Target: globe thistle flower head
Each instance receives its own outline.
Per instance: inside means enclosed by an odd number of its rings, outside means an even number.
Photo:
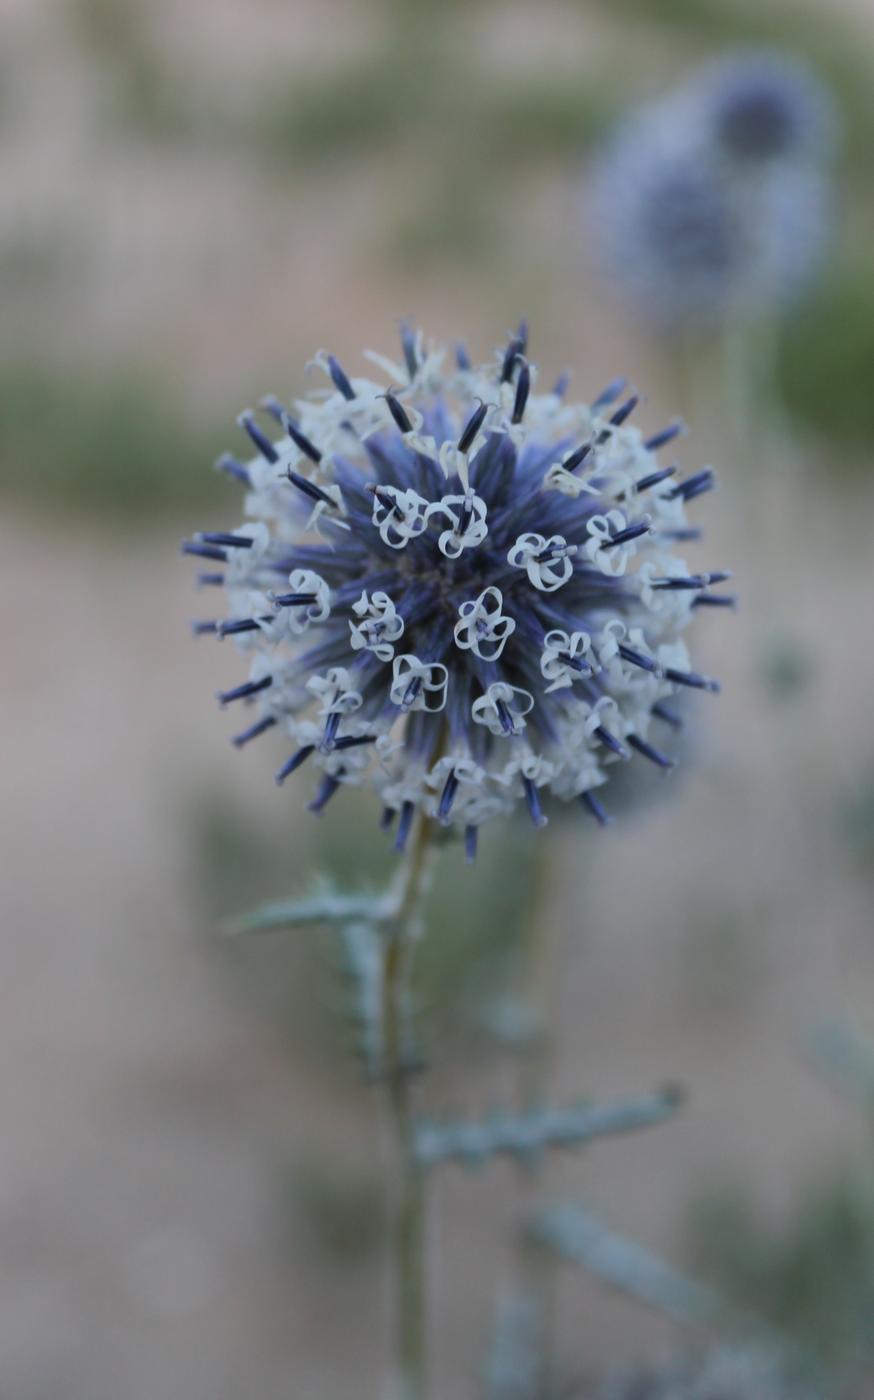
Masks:
[[[320,812],[342,787],[368,784],[380,795],[386,828],[396,823],[396,847],[403,849],[416,811],[462,833],[472,859],[480,825],[521,805],[541,827],[550,800],[580,800],[600,822],[607,819],[599,794],[613,766],[637,755],[662,768],[672,767],[655,732],[680,723],[669,701],[676,692],[719,688],[692,667],[683,636],[696,611],[732,601],[713,589],[727,574],[692,572],[676,551],[698,531],[687,523],[686,507],[713,484],[709,468],[682,479],[656,455],[681,432],[677,423],[646,438],[629,421],[639,401],[617,380],[591,403],[567,403],[565,380],[541,392],[523,325],[485,366],[474,367],[463,347],[453,353],[404,328],[400,363],[370,354],[387,382],[349,376],[334,357],[320,351],[313,364],[326,375],[326,387],[288,409],[273,397],[238,420],[253,448],[246,461],[226,455],[218,465],[243,485],[245,521],[232,529],[200,532],[182,550],[208,563],[200,584],[223,591],[227,616],[195,624],[195,632],[232,639],[248,665],[248,677],[219,695],[222,705],[254,708],[255,716],[233,738],[239,748],[274,730],[287,746],[277,783],[303,768],[318,770],[311,810]]]
[[[648,109],[622,127],[597,160],[589,182],[590,223],[596,257],[620,295],[649,322],[668,331],[690,323],[706,324],[723,320],[737,297],[751,262],[750,238],[736,193],[715,162],[706,158],[695,144],[677,139],[681,133],[663,115]]]
[[[774,167],[760,183],[752,198],[758,205],[758,235],[746,304],[754,311],[760,297],[782,309],[796,303],[810,288],[824,266],[835,227],[835,210],[832,182],[828,171],[821,165],[799,161]]]
[[[629,305],[659,330],[715,326],[734,316],[760,315],[763,306],[783,306],[795,300],[810,282],[822,260],[832,225],[831,183],[823,164],[801,160],[771,161],[760,166],[726,159],[703,112],[711,98],[703,83],[642,110],[624,123],[596,160],[589,181],[589,223],[599,264]]]
[[[831,97],[813,70],[803,63],[774,49],[733,53],[705,65],[690,81],[687,98],[702,116],[708,137],[729,160],[755,165],[776,161],[819,161],[831,155],[836,139],[837,121]]]

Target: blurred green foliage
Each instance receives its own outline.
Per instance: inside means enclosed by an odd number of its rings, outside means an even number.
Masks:
[[[515,165],[524,161],[577,160],[583,157],[588,147],[606,130],[622,109],[616,85],[607,74],[596,83],[585,75],[516,80],[511,86],[495,85],[485,93],[482,138],[484,153],[506,165]]]
[[[844,447],[865,448],[864,457],[834,453],[829,461],[829,470],[870,469],[869,451],[874,437],[874,395],[870,386],[874,359],[874,262],[855,260],[836,266],[820,288],[791,321],[783,340],[781,372],[783,394],[791,417]]]
[[[274,819],[255,822],[232,793],[207,790],[192,797],[183,826],[193,844],[192,865],[207,927],[269,900],[299,893],[315,869],[343,890],[385,890],[397,866],[391,839],[380,831],[373,794],[352,789],[337,794],[325,822],[310,818],[301,809],[308,791],[305,780],[277,795]],[[538,847],[522,824],[485,832],[475,869],[466,866],[459,842],[446,842],[438,852],[435,877],[428,905],[429,936],[416,951],[415,988],[426,1052],[429,1038],[461,1044],[464,1033],[481,1034],[483,998],[498,998],[529,923],[537,891]],[[335,935],[321,927],[238,938],[220,944],[225,955],[248,974],[250,988],[279,1028],[285,1027],[298,1045],[307,1039],[328,1064],[337,1053],[336,1015],[343,1012],[344,988],[337,974],[341,962]]]
[[[273,90],[262,108],[261,127],[266,149],[294,163],[319,164],[336,159],[351,160],[363,150],[382,145],[401,146],[412,136],[425,134],[437,149],[475,169],[479,182],[487,182],[499,173],[498,167],[525,161],[557,160],[581,154],[617,110],[615,91],[607,80],[595,87],[585,77],[528,79],[509,87],[474,70],[438,47],[422,56],[393,48],[375,59],[306,81],[297,76],[285,87]],[[440,172],[432,161],[427,172],[432,177]],[[477,188],[472,180],[468,195]]]
[[[404,112],[413,100],[412,75],[404,82],[388,57],[307,79],[298,76],[270,94],[265,100],[259,121],[260,135],[265,151],[294,163],[317,165],[338,158],[353,159],[363,151],[383,142],[397,132]]]
[[[470,261],[484,256],[489,248],[493,248],[498,211],[488,198],[482,182],[463,168],[453,168],[444,172],[442,179],[419,193],[416,199],[407,202],[388,229],[386,241],[388,254],[413,270],[424,261],[431,265],[463,259]]]
[[[791,1334],[822,1362],[848,1367],[865,1355],[870,1365],[874,1352],[871,1319],[874,1315],[874,1184],[869,1170],[859,1174],[848,1166],[811,1185],[796,1204],[785,1226],[770,1226],[743,1191],[731,1186],[707,1193],[691,1210],[689,1233],[697,1268],[720,1284],[745,1315],[758,1315]]]
[[[198,895],[203,901],[202,914],[210,925],[267,900],[287,895],[293,872],[301,866],[311,870],[309,833],[293,832],[286,794],[266,793],[276,799],[271,821],[254,822],[237,796],[211,787],[191,795],[184,817],[184,828],[193,844],[192,854]],[[233,671],[235,653],[229,653],[229,662]],[[291,868],[290,856],[293,851],[295,858]]]
[[[71,0],[68,12],[75,37],[105,57],[133,51],[141,41],[142,33],[140,18],[136,5],[127,0]]]
[[[386,1228],[386,1205],[384,1184],[379,1176],[367,1175],[359,1169],[339,1167],[336,1161],[307,1159],[294,1163],[288,1173],[286,1185],[289,1221],[313,1251],[335,1265],[343,1268],[369,1262],[382,1242]]]
[[[852,793],[842,801],[840,811],[840,828],[853,865],[860,871],[870,877],[874,872],[874,763],[869,759],[867,765],[863,766],[857,776]]]
[[[271,793],[269,773],[264,772],[264,798],[276,800],[255,816],[247,811],[236,792],[211,787],[192,794],[180,818],[180,837],[189,843],[193,888],[199,901],[205,943],[226,965],[235,984],[245,988],[257,1011],[288,1044],[294,1055],[313,1050],[321,1064],[335,1068],[342,1054],[335,1022],[325,1015],[325,1005],[332,988],[327,969],[335,949],[330,934],[322,929],[296,929],[276,935],[234,939],[223,936],[219,928],[229,917],[268,900],[283,897],[306,881],[315,868],[311,841],[312,831],[289,811],[289,791]]]
[[[41,511],[81,509],[100,516],[139,521],[197,507],[205,509],[233,500],[233,510],[239,510],[239,501],[228,495],[228,486],[209,468],[227,439],[188,418],[174,395],[149,370],[82,374],[42,362],[0,362],[0,487],[19,502],[37,504]]]
[[[189,100],[190,81],[176,71],[150,34],[143,7],[132,0],[72,0],[68,13],[74,36],[99,62],[108,98],[108,117],[150,139],[164,141],[191,134],[195,125],[195,112]]]
[[[737,1020],[747,1013],[763,989],[767,958],[764,931],[768,928],[770,912],[765,903],[748,900],[733,901],[697,895],[680,915],[683,934],[680,987],[684,1018],[696,1017],[710,1026],[719,1018]]]
[[[459,841],[446,845],[439,858],[438,875],[427,907],[431,936],[421,944],[416,965],[418,995],[433,1019],[447,1034],[452,1024],[453,1008],[460,1007],[462,1020],[480,1029],[484,1001],[495,996],[537,912],[538,864],[545,854],[524,824],[511,823],[504,831],[496,824],[483,830],[475,868],[466,865]]]
[[[814,656],[799,638],[784,632],[771,636],[760,658],[760,664],[765,690],[775,702],[783,703],[799,699],[811,682],[816,668]]]

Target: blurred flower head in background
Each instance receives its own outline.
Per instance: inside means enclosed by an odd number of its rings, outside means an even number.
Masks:
[[[828,94],[804,66],[771,53],[755,52],[711,62],[663,99],[643,107],[626,119],[596,157],[588,182],[589,220],[597,261],[632,308],[658,328],[675,332],[685,326],[712,326],[736,316],[751,317],[777,310],[796,300],[811,283],[822,264],[833,222],[833,195],[829,164],[837,124]]]
[[[686,505],[713,484],[709,468],[680,481],[655,455],[681,431],[677,423],[647,438],[627,421],[638,403],[617,380],[591,403],[566,403],[566,379],[540,393],[523,325],[489,364],[473,367],[463,347],[451,353],[404,328],[402,364],[370,354],[394,388],[348,376],[335,358],[322,352],[315,358],[331,387],[287,410],[273,397],[261,405],[282,431],[273,439],[248,412],[239,420],[257,451],[247,463],[227,456],[218,464],[246,486],[246,523],[231,531],[202,532],[182,548],[220,568],[200,575],[203,586],[224,588],[230,616],[194,625],[197,632],[232,638],[249,662],[249,679],[219,696],[222,704],[255,702],[260,716],[233,740],[239,747],[275,727],[293,741],[293,751],[276,775],[280,783],[305,762],[322,770],[312,809],[318,812],[343,785],[370,782],[381,795],[386,826],[398,816],[397,847],[402,850],[416,809],[463,832],[472,859],[480,824],[524,802],[536,826],[544,824],[541,791],[566,801],[581,798],[598,821],[606,818],[596,794],[613,765],[638,753],[663,769],[673,765],[648,737],[653,723],[675,728],[680,720],[664,702],[679,689],[717,690],[716,683],[692,670],[682,634],[699,608],[732,602],[711,589],[726,573],[691,573],[675,546],[699,534],[686,523]]]
[[[728,158],[752,164],[774,161],[821,161],[833,154],[837,132],[837,119],[831,95],[812,69],[807,65],[778,51],[763,50],[728,55],[703,66],[689,83],[686,94],[704,123],[705,133]]]

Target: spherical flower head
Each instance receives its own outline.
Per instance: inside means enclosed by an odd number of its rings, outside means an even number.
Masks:
[[[624,124],[596,160],[589,183],[589,219],[596,258],[622,297],[654,325],[671,330],[690,323],[708,323],[724,319],[743,285],[751,259],[750,240],[742,206],[718,166],[662,119],[662,115],[645,112]]]
[[[707,64],[692,77],[688,92],[689,102],[697,108],[717,148],[731,161],[760,165],[776,161],[819,161],[829,156],[836,141],[837,121],[831,96],[811,67],[777,50],[754,50],[733,53]]]
[[[831,182],[822,163],[797,160],[773,161],[761,166],[726,159],[705,114],[709,91],[700,84],[637,112],[620,127],[593,164],[588,190],[589,224],[598,261],[626,301],[649,322],[661,330],[715,326],[730,318],[760,315],[763,307],[779,308],[793,301],[808,285],[822,261],[832,224]]]
[[[683,634],[697,612],[732,602],[714,588],[727,574],[691,572],[676,550],[698,532],[686,522],[686,506],[713,484],[709,468],[682,479],[657,454],[681,432],[677,423],[647,438],[629,422],[638,400],[617,380],[592,402],[567,403],[565,379],[541,393],[523,325],[489,363],[473,368],[464,350],[431,345],[404,327],[401,363],[370,355],[388,382],[349,377],[334,357],[321,352],[313,363],[326,374],[327,387],[286,410],[274,397],[263,401],[264,423],[248,412],[239,419],[255,450],[246,462],[225,456],[218,465],[244,485],[246,521],[231,530],[201,532],[182,549],[210,563],[200,582],[225,593],[227,617],[194,625],[196,632],[232,638],[249,665],[248,678],[218,696],[222,704],[251,706],[256,716],[233,740],[240,747],[273,729],[286,738],[287,754],[275,777],[280,784],[302,767],[320,769],[311,808],[319,813],[343,786],[368,784],[380,795],[386,827],[397,821],[396,846],[402,850],[417,810],[463,836],[472,859],[480,825],[522,804],[539,827],[551,800],[580,800],[600,822],[607,819],[598,794],[614,766],[638,755],[662,768],[672,767],[654,732],[680,723],[669,701],[677,691],[716,691],[716,683],[692,670]]]

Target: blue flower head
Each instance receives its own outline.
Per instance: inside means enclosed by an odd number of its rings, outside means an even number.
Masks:
[[[837,123],[831,96],[814,72],[803,63],[774,49],[735,52],[706,64],[693,76],[688,88],[688,98],[696,106],[714,143],[729,159],[752,164],[774,161],[821,160],[830,154],[835,142]]]
[[[589,180],[589,220],[594,251],[600,266],[629,305],[658,327],[674,329],[685,324],[715,322],[723,318],[744,285],[751,258],[743,207],[717,164],[683,139],[664,113],[646,110],[625,122],[598,156]]]
[[[748,316],[793,302],[809,283],[821,263],[832,224],[831,182],[824,163],[799,159],[773,160],[762,164],[728,159],[711,122],[712,87],[702,82],[638,111],[622,124],[595,160],[589,179],[589,224],[597,258],[621,295],[646,319],[661,329],[718,324],[731,316]]]
[[[249,665],[248,678],[219,695],[220,702],[256,711],[233,741],[239,747],[272,730],[283,737],[287,752],[275,778],[281,784],[300,767],[319,771],[311,809],[318,813],[343,786],[368,783],[379,793],[386,827],[397,821],[395,845],[402,850],[416,810],[464,833],[470,859],[482,824],[522,803],[540,827],[548,799],[581,800],[600,822],[606,817],[598,795],[612,766],[638,755],[663,768],[672,767],[654,732],[680,723],[669,700],[679,690],[715,691],[718,685],[692,669],[683,636],[697,609],[731,603],[714,588],[727,574],[691,572],[676,550],[699,533],[686,522],[686,507],[713,484],[709,468],[682,479],[656,456],[681,430],[677,423],[647,438],[629,422],[638,400],[617,380],[591,403],[568,403],[565,379],[541,393],[523,325],[485,366],[473,367],[462,347],[452,353],[403,328],[401,363],[370,354],[388,383],[349,377],[334,357],[321,351],[314,362],[325,374],[328,387],[288,409],[272,397],[239,421],[255,451],[246,461],[226,455],[218,464],[245,487],[245,522],[232,530],[200,532],[182,550],[209,563],[199,582],[224,590],[227,617],[194,625],[197,632],[232,638]]]

